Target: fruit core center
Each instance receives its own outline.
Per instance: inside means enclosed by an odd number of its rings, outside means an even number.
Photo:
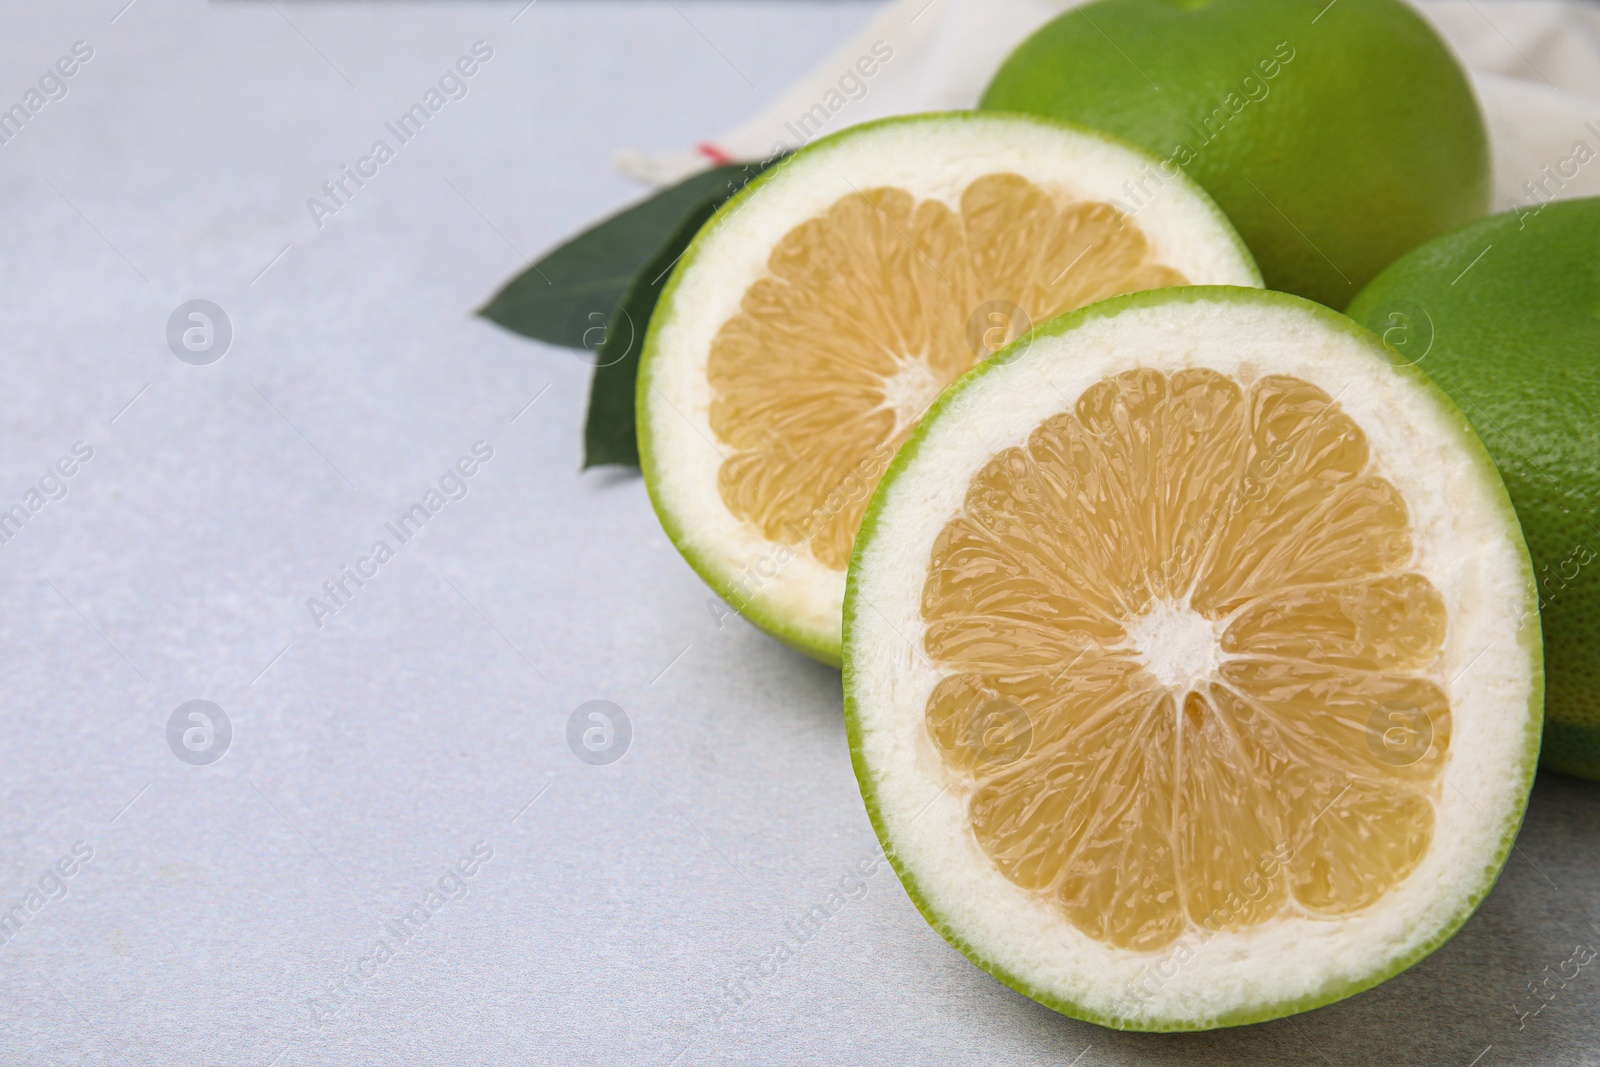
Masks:
[[[905,431],[913,427],[947,384],[930,366],[925,358],[910,358],[902,361],[894,372],[882,382],[883,406],[893,411],[896,419],[896,431]]]
[[[1127,637],[1137,660],[1166,688],[1180,692],[1198,688],[1213,677],[1220,660],[1220,636],[1212,622],[1190,606],[1166,599],[1159,599],[1127,627]]]

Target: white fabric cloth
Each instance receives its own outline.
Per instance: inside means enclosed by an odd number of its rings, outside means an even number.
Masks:
[[[622,172],[650,184],[668,184],[724,159],[765,159],[778,147],[794,148],[818,135],[887,115],[975,106],[990,77],[1011,50],[1036,28],[1082,0],[897,0],[759,114],[693,148],[662,155],[620,151],[615,160]],[[1600,195],[1600,166],[1586,165],[1600,155],[1600,5],[1583,0],[1416,0],[1416,5],[1459,54],[1477,88],[1492,139],[1495,177],[1494,212],[1535,205],[1543,198]]]

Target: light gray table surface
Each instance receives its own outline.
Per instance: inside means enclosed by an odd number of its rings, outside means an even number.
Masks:
[[[27,5],[0,6],[0,108],[14,104],[80,40],[94,53],[0,153],[0,509],[43,503],[0,549],[0,904],[27,917],[0,945],[0,1064],[989,1064],[1575,1064],[1600,1062],[1600,964],[1548,983],[1577,947],[1600,943],[1600,787],[1545,775],[1505,876],[1465,931],[1414,970],[1349,1001],[1282,1022],[1199,1035],[1124,1035],[1061,1017],[999,986],[934,934],[881,865],[802,941],[793,933],[875,844],[847,759],[838,676],[727,618],[661,533],[637,475],[578,471],[588,367],[572,355],[507,334],[470,313],[530,256],[638,193],[610,165],[614,148],[677,149],[742,118],[875,13],[866,3],[536,3],[186,3],[152,0]],[[319,229],[305,204],[479,40],[494,51],[467,87]],[[493,457],[332,616],[314,623],[306,604],[479,442]],[[168,350],[168,316],[196,297],[223,308],[234,335],[221,361],[191,366]],[[591,767],[568,748],[568,716],[595,698],[623,707],[634,734],[620,761]],[[169,748],[168,719],[188,700],[214,701],[232,726],[223,758],[195,767]],[[443,880],[448,890],[403,941],[389,932]],[[93,456],[59,482],[46,472],[80,442]],[[761,965],[786,937],[794,952],[777,970]]]

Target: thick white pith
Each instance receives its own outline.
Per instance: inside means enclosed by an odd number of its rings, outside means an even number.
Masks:
[[[718,472],[727,452],[710,427],[711,390],[706,372],[712,342],[721,326],[736,313],[747,288],[766,273],[769,253],[791,228],[823,213],[839,199],[874,187],[893,186],[956,206],[965,187],[986,174],[1012,172],[1085,200],[1127,201],[1126,184],[1159,172],[1158,165],[1131,148],[1058,124],[1002,114],[966,114],[889,121],[819,142],[780,164],[708,225],[685,258],[657,309],[641,369],[638,402],[642,456],[653,499],[678,547],[715,588],[749,616],[823,658],[837,658],[845,574],[818,563],[808,552],[767,540],[755,526],[729,513],[718,490]],[[1158,189],[1131,221],[1145,232],[1156,258],[1196,283],[1259,286],[1258,274],[1228,223],[1206,196],[1180,176],[1157,181]],[[909,376],[893,393],[898,415],[914,417],[934,398],[927,384]]]
[[[1023,989],[1075,1014],[1138,1028],[1204,1027],[1329,1000],[1368,984],[1454,928],[1491,885],[1525,805],[1537,719],[1537,641],[1528,642],[1529,578],[1525,554],[1497,480],[1482,453],[1463,448],[1462,419],[1415,379],[1397,374],[1377,357],[1369,341],[1282,297],[1179,299],[1084,319],[1063,335],[1038,337],[1009,362],[968,380],[927,428],[877,502],[853,572],[846,656],[858,770],[881,833],[925,911],[945,935]],[[921,595],[934,539],[960,507],[973,474],[999,450],[1021,444],[1041,421],[1072,406],[1089,384],[1134,367],[1209,368],[1246,383],[1265,374],[1290,374],[1323,387],[1367,432],[1375,470],[1401,490],[1410,508],[1416,552],[1412,566],[1443,594],[1450,622],[1439,673],[1451,702],[1453,732],[1439,799],[1433,845],[1415,872],[1371,908],[1330,921],[1298,914],[1236,933],[1191,932],[1158,953],[1138,953],[1109,947],[1082,934],[1053,905],[1007,881],[981,849],[967,824],[964,793],[926,734],[926,701],[942,672],[922,655]],[[1216,648],[1177,604],[1149,615],[1131,638],[1174,681],[1206,668]]]

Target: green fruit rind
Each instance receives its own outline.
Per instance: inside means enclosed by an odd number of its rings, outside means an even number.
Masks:
[[[888,468],[867,509],[852,558],[844,606],[843,683],[846,725],[854,769],[874,831],[907,893],[927,922],[973,963],[1010,988],[1062,1014],[1113,1029],[1152,1032],[1185,1032],[1264,1022],[1323,1006],[1379,985],[1431,954],[1458,932],[1490,892],[1509,856],[1524,817],[1539,757],[1544,671],[1534,571],[1509,497],[1489,453],[1451,398],[1420,370],[1386,357],[1395,372],[1411,380],[1449,417],[1455,443],[1476,461],[1519,555],[1524,577],[1524,605],[1517,645],[1527,654],[1532,674],[1527,724],[1522,737],[1516,792],[1523,800],[1505,826],[1490,862],[1483,866],[1463,904],[1431,935],[1359,980],[1329,983],[1309,994],[1203,1019],[1176,1017],[1132,1019],[1102,1013],[1051,994],[980,954],[929,904],[929,895],[898,851],[880,812],[879,782],[864,755],[858,676],[852,662],[852,639],[864,609],[857,586],[862,557],[880,531],[880,516],[900,477],[917,459],[927,434],[974,383],[999,369],[1039,337],[1062,336],[1094,320],[1110,318],[1128,309],[1213,300],[1276,304],[1305,311],[1328,326],[1366,341],[1375,354],[1390,355],[1378,337],[1346,316],[1291,294],[1220,286],[1197,286],[1132,293],[1096,303],[1046,322],[964,375],[938,398]]]
[[[1098,0],[1065,12],[1036,31],[1006,59],[985,91],[979,107],[1044,114],[1122,135],[1175,164],[1209,191],[1245,236],[1272,289],[1290,291],[1341,309],[1383,267],[1419,244],[1489,211],[1492,178],[1487,133],[1471,83],[1444,41],[1421,14],[1401,0],[1249,0]]]
[[[743,598],[713,552],[690,535],[681,517],[663,501],[659,487],[662,473],[650,416],[652,409],[649,397],[661,368],[661,337],[678,314],[678,296],[682,281],[699,261],[709,238],[725,220],[736,214],[797,163],[845,147],[858,138],[894,126],[938,123],[981,124],[998,119],[1044,130],[1059,130],[1117,147],[1150,164],[1157,162],[1147,151],[1127,140],[1079,125],[1037,115],[984,111],[947,111],[893,116],[853,126],[816,140],[763,171],[717,210],[690,243],[662,290],[648,328],[640,358],[635,406],[640,464],[652,506],[670,540],[693,569],[740,616],[792,648],[836,669],[842,664],[837,630],[827,632],[798,623],[765,598]],[[1195,182],[1179,174],[1175,190],[1205,214],[1220,238],[1227,240],[1227,254],[1253,285],[1262,285],[1261,273],[1243,240],[1216,202]]]
[[[1600,583],[1593,566],[1600,544],[1600,468],[1600,363],[1600,199],[1578,199],[1525,208],[1470,224],[1409,253],[1385,270],[1351,303],[1350,314],[1370,327],[1394,333],[1400,349],[1462,404],[1496,461],[1518,511],[1538,576],[1547,584],[1541,610],[1549,675],[1542,765],[1567,774],[1600,780]],[[1579,561],[1576,546],[1589,554]]]

